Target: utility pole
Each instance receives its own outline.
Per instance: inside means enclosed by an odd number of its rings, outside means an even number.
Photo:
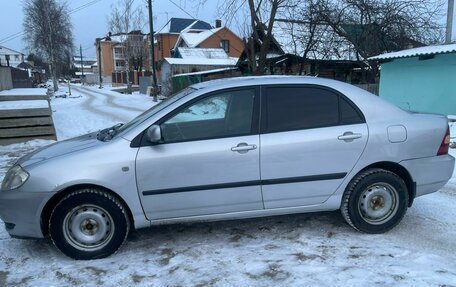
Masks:
[[[102,87],[102,69],[101,65],[102,61],[101,56],[101,39],[99,38],[97,38],[96,41],[98,45],[97,50],[98,48],[98,62],[99,80],[99,89],[103,88]]]
[[[82,75],[81,76],[81,83],[83,86],[84,82],[84,69],[83,60],[82,49],[82,45],[80,45],[80,62]]]
[[[156,103],[157,101],[157,96],[158,90],[156,74],[155,60],[154,49],[154,40],[153,19],[152,4],[152,0],[148,0],[149,19],[150,37],[150,66],[152,70],[153,82],[153,99]]]
[[[446,35],[446,39],[445,44],[450,44],[452,41],[452,31],[453,25],[454,7],[454,0],[448,0],[448,5],[447,20]]]

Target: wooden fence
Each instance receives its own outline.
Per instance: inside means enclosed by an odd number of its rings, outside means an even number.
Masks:
[[[379,84],[377,83],[373,84],[358,84],[354,85],[356,86],[378,96],[379,94]]]
[[[44,139],[55,140],[57,139],[52,117],[52,111],[49,102],[49,98],[46,94],[40,95],[35,94],[11,95],[6,94],[9,91],[3,91],[0,95],[0,145],[5,145],[28,141],[34,139]]]

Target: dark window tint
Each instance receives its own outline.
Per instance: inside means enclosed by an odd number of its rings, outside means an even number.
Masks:
[[[345,125],[352,124],[360,123],[364,122],[363,118],[360,114],[347,100],[342,97],[340,97],[340,116],[341,124],[347,124]]]
[[[222,92],[202,99],[182,109],[173,116],[161,124],[162,135],[165,142],[174,142],[198,140],[206,139],[246,135],[251,133],[253,116],[254,102],[255,92],[253,88],[246,90],[241,90]]]
[[[312,128],[336,125],[339,121],[338,101],[339,96],[331,91],[317,88],[305,87],[272,87],[267,89],[266,95],[267,97],[267,117],[266,128],[267,132],[274,132]]]

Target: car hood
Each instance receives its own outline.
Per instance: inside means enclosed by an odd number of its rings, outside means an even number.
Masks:
[[[24,167],[40,162],[64,155],[72,153],[93,147],[104,143],[98,140],[97,139],[97,132],[95,132],[63,141],[55,143],[45,147],[36,150],[30,153],[19,159],[17,163]]]

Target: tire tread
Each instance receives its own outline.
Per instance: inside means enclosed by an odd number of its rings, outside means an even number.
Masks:
[[[125,219],[126,223],[126,229],[127,231],[123,239],[121,244],[119,245],[117,249],[110,254],[111,255],[115,254],[125,243],[130,232],[130,222],[129,217],[125,208],[123,204],[115,197],[110,194],[110,193],[100,189],[94,188],[85,188],[76,190],[63,197],[54,207],[49,218],[48,226],[51,231],[51,224],[53,216],[57,206],[62,202],[69,199],[69,198],[83,194],[94,194],[105,197],[116,205],[122,213]],[[54,246],[56,246],[59,251],[65,255],[66,255],[58,246],[54,240],[54,237],[50,236],[52,242]]]
[[[358,175],[349,183],[348,187],[345,192],[342,199],[342,204],[340,209],[342,215],[345,220],[351,227],[360,232],[364,232],[358,228],[354,223],[351,218],[349,211],[349,205],[350,199],[358,184],[363,180],[368,177],[378,173],[388,174],[398,179],[403,182],[405,187],[405,181],[396,174],[388,170],[383,169],[379,168],[372,168],[366,170]],[[405,212],[403,212],[401,217],[400,217],[395,224],[390,227],[391,229],[395,227],[402,219],[405,215]],[[406,206],[408,206],[408,196],[405,197],[406,202]]]

